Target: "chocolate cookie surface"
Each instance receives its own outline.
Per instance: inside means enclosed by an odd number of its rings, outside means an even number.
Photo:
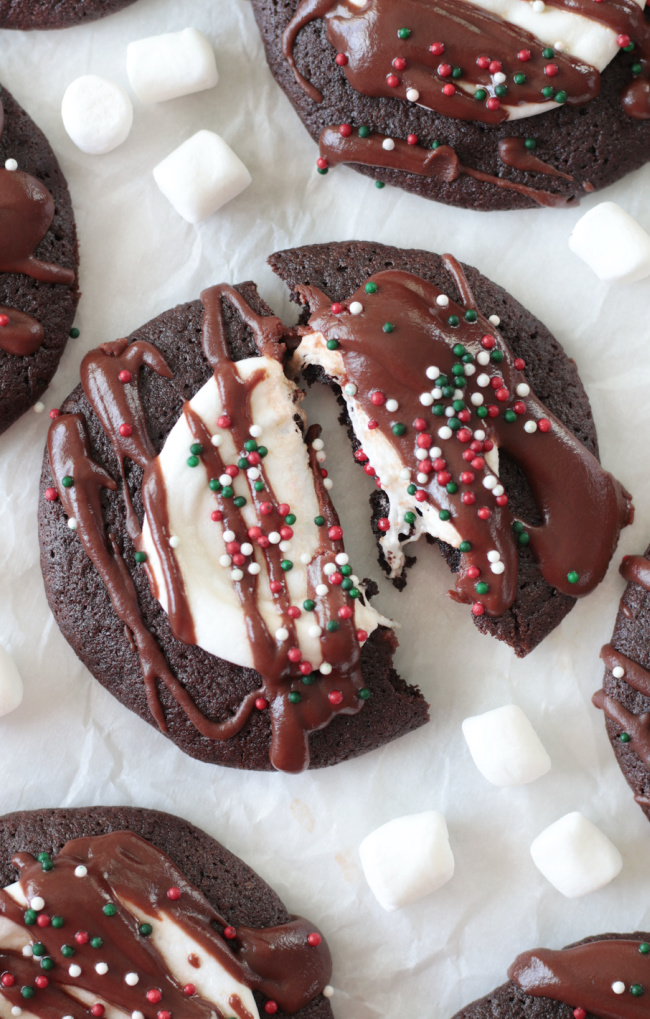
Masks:
[[[64,28],[97,20],[110,15],[132,4],[136,0],[0,0],[0,28],[23,30]]]
[[[362,70],[373,66],[361,30],[338,49],[344,63],[337,65],[337,50],[327,38],[326,14],[332,13],[335,3],[309,4],[314,17],[299,30],[293,50],[297,69],[323,98],[319,103],[300,86],[283,50],[282,36],[301,5],[300,0],[252,0],[271,71],[316,142],[330,128],[320,152],[331,164],[342,160],[369,177],[448,204],[484,210],[536,207],[540,204],[574,204],[585,192],[604,187],[646,163],[650,157],[650,120],[630,117],[621,104],[621,94],[634,76],[638,58],[639,33],[643,35],[644,54],[650,38],[650,12],[632,37],[637,39],[637,52],[621,52],[603,71],[598,94],[582,105],[569,105],[520,120],[488,123],[444,115],[422,106],[422,101],[407,101],[396,86],[400,99],[382,95],[383,82],[391,72],[397,81],[392,58],[410,61],[409,45],[414,47],[415,76],[426,66],[427,89],[440,91],[449,79],[436,74],[436,65],[449,56],[432,56],[425,51],[440,37],[439,10],[429,15],[433,24],[425,39],[391,34],[392,48],[385,61],[377,65],[372,94],[364,94],[351,86],[345,74],[356,57]],[[523,152],[513,160],[512,153],[527,139],[533,139],[535,156],[548,168],[524,168]],[[341,19],[365,16],[343,3]],[[352,137],[337,138],[339,125],[350,125]],[[514,62],[503,70],[528,71],[531,65]],[[387,137],[396,143],[391,151],[382,150],[382,139]],[[369,10],[383,17],[375,0]],[[433,145],[445,151],[431,159]],[[487,50],[492,42],[477,32]],[[510,75],[504,87],[515,93]],[[646,84],[644,104],[648,104],[650,85]],[[455,62],[474,65],[472,57]]]
[[[152,725],[158,724],[183,751],[202,760],[234,767],[269,770],[272,729],[268,700],[260,693],[261,679],[256,669],[237,666],[173,635],[167,613],[152,593],[133,535],[133,521],[126,510],[123,489],[101,491],[101,512],[107,535],[97,539],[108,571],[118,557],[130,575],[145,629],[136,641],[165,656],[150,667],[158,682],[144,682],[142,659],[114,605],[105,581],[91,561],[77,533],[66,525],[66,514],[54,488],[50,462],[46,453],[42,472],[39,523],[42,568],[49,603],[63,634],[89,670],[115,696]],[[327,726],[311,733],[309,741],[311,767],[322,767],[362,754],[423,724],[428,717],[426,704],[418,690],[405,684],[390,666],[396,642],[392,631],[380,625],[361,646],[360,669],[371,695],[354,714],[338,713]],[[159,453],[188,400],[212,377],[201,345],[204,309],[198,301],[172,309],[133,333],[128,343],[151,343],[169,365],[169,377],[145,367],[139,374],[139,394],[153,451]],[[62,416],[51,427],[77,420],[68,415],[83,415],[92,461],[114,479],[120,477],[120,463],[109,438],[80,385],[62,405]],[[229,353],[234,362],[259,354],[252,330],[228,300],[222,303]],[[143,521],[142,465],[127,459],[125,473],[134,514]],[[227,739],[210,738],[210,724],[231,724],[241,707],[248,705],[245,723]],[[260,299],[252,283],[237,288],[252,315],[270,316],[270,310]],[[295,701],[311,695],[298,679]],[[351,708],[335,691],[329,704]],[[139,370],[132,365],[135,385]],[[66,498],[59,479],[59,496]],[[260,699],[260,710],[252,707]]]
[[[224,941],[236,950],[240,949],[237,932],[239,928],[270,928],[269,937],[273,938],[272,929],[289,924],[293,918],[275,892],[241,860],[200,829],[173,815],[153,810],[125,807],[89,807],[73,809],[49,809],[13,813],[0,818],[0,886],[7,886],[15,882],[19,871],[11,861],[17,853],[28,853],[35,857],[44,852],[54,865],[50,873],[56,879],[58,855],[70,841],[118,833],[129,833],[138,836],[169,858],[187,880],[207,899],[211,906],[234,930],[233,936]],[[326,1019],[333,1014],[328,1001],[320,992],[327,981],[327,975],[307,1005],[292,1013],[303,1019]],[[306,948],[305,957],[308,963],[320,956],[321,971],[326,972],[329,955],[324,940],[315,946],[310,958]],[[51,926],[45,931],[39,926],[39,938],[51,945],[58,932]],[[260,1015],[265,1015],[264,1006],[270,996],[255,990],[254,995]],[[214,924],[214,931],[220,935],[224,927]],[[74,906],[71,900],[65,905],[69,911]],[[133,968],[143,961],[133,958]],[[91,922],[89,915],[84,917],[84,923]]]
[[[408,273],[438,288],[453,301],[461,301],[458,273],[452,273],[439,256],[428,252],[404,250],[366,242],[356,242],[316,245],[275,253],[269,260],[271,267],[289,286],[294,300],[298,300],[297,289],[308,306],[301,319],[300,332],[308,331],[310,288],[315,288],[333,302],[338,302],[337,310],[342,322],[362,322],[373,301],[381,299],[381,272]],[[474,306],[486,319],[479,320],[494,332],[496,327],[486,320],[488,315],[494,317],[507,351],[525,365],[525,385],[568,430],[589,453],[597,457],[597,439],[589,403],[574,363],[544,326],[504,291],[472,268],[465,267],[466,281],[476,302]],[[516,595],[506,611],[496,616],[485,611],[473,616],[475,625],[481,630],[509,643],[520,657],[527,654],[556,626],[573,606],[575,599],[544,579],[530,544],[519,539]],[[520,453],[510,457],[506,449],[499,461],[499,480],[505,489],[512,513],[526,525],[534,539],[534,532],[547,518],[539,493],[536,499],[528,482],[533,479],[528,465],[528,481],[521,468],[523,463]],[[407,388],[413,405],[400,406],[393,416],[399,418],[398,428],[408,437],[410,428],[425,428],[429,448],[438,434],[435,413],[447,414],[443,403],[430,407],[434,400],[428,396],[426,408],[418,399],[418,388],[411,391],[410,386],[428,389],[433,375],[409,381]],[[378,538],[389,529],[388,499],[384,491],[378,490],[371,497],[373,527]],[[378,339],[388,329],[389,343],[408,344],[409,330],[398,331],[396,316],[403,314],[399,302],[384,316],[392,320],[382,326],[378,319],[375,335]],[[490,429],[491,416],[482,417],[483,409],[468,401],[462,413],[470,423],[475,412],[482,419],[467,427],[469,437],[478,425]],[[456,575],[462,565],[459,550],[441,539],[439,549]],[[356,365],[347,364],[352,386],[371,388],[374,383],[364,365],[359,369],[359,379],[355,374]],[[324,369],[311,363],[306,369],[306,378],[332,382]],[[360,439],[360,428],[353,429],[348,418],[349,431],[356,450],[371,437],[368,431]],[[493,563],[487,575],[483,563],[483,572],[478,581],[479,585],[488,580],[491,584],[498,578],[489,576],[497,573]],[[372,476],[382,472],[364,453],[359,454]],[[438,477],[438,484],[451,483],[454,494],[462,477]],[[494,401],[492,412],[498,415],[501,398],[510,399],[509,391],[505,390]],[[405,572],[393,569],[392,574],[399,587],[405,583]],[[513,420],[527,412],[525,398],[515,413],[508,411]],[[353,334],[349,339],[349,346],[360,353],[360,341]],[[407,367],[392,365],[396,375],[409,371],[407,355],[404,359]],[[470,501],[468,506],[479,508],[481,499],[480,490]],[[357,300],[358,306],[350,317],[342,318],[352,307],[350,300]],[[486,393],[495,392],[487,377],[479,383],[487,386]],[[434,463],[427,466],[433,480],[439,468]],[[435,292],[426,296],[434,310],[436,306]],[[388,348],[380,355],[385,361],[393,357]],[[430,328],[435,332],[444,323],[437,319]],[[432,500],[437,489],[425,486]],[[411,515],[415,522],[418,503],[414,503]],[[456,429],[461,429],[462,420],[451,421]],[[495,507],[486,513],[488,519],[499,510]],[[379,556],[385,571],[389,572],[387,561]],[[446,509],[440,519],[448,519],[451,513]],[[493,371],[504,362],[490,363]],[[454,316],[456,324],[449,332],[459,328],[458,317]],[[467,314],[476,318],[477,312],[468,310]],[[331,336],[336,333],[334,317]],[[423,417],[411,424],[416,414]],[[512,423],[511,428],[520,428],[521,424]],[[479,476],[483,465],[477,461]],[[442,394],[438,391],[437,401],[443,400]],[[450,396],[448,411],[453,413]],[[340,396],[341,390],[335,383],[334,387]],[[453,514],[459,511],[449,504]],[[614,522],[612,534],[618,533]],[[496,479],[487,482],[494,487]],[[330,341],[338,348],[338,340]],[[479,361],[487,355],[478,354]],[[497,341],[488,337],[489,344]],[[411,563],[406,556],[406,567]]]
[[[39,399],[54,375],[70,332],[79,297],[76,287],[78,256],[75,222],[68,188],[55,156],[43,134],[8,92],[2,89],[0,99],[4,116],[4,130],[0,125],[0,220],[3,236],[0,248],[0,432],[4,430]]]
[[[641,556],[625,556],[619,570],[628,583],[621,599],[611,642],[603,647],[601,656],[605,663],[604,687],[594,695],[594,704],[604,712],[608,736],[620,767],[635,795],[635,799],[650,821],[650,639],[650,548]]]

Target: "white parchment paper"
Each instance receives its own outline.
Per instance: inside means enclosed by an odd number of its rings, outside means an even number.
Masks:
[[[379,608],[402,621],[397,666],[410,681],[419,683],[432,706],[432,722],[419,732],[357,761],[299,777],[233,772],[194,762],[119,704],[90,677],[59,634],[42,593],[36,532],[37,481],[49,418],[30,412],[0,439],[0,639],[16,657],[27,687],[23,707],[0,721],[0,812],[46,806],[126,803],[176,812],[203,827],[256,868],[296,911],[312,916],[328,934],[335,959],[333,1011],[342,1019],[405,1015],[448,1019],[456,1009],[503,981],[507,967],[519,950],[541,944],[554,948],[589,934],[650,926],[650,828],[628,790],[605,738],[603,719],[589,701],[601,678],[598,650],[610,634],[623,583],[614,564],[605,582],[525,662],[475,631],[464,609],[447,600],[448,572],[435,551],[421,547],[404,596],[382,581]],[[623,534],[619,553],[641,551],[650,538],[650,483],[648,479],[650,280],[625,288],[604,287],[566,246],[578,209],[479,214],[426,202],[340,168],[321,179],[315,172],[316,149],[268,72],[250,8],[244,0],[142,0],[106,21],[57,33],[0,33],[0,78],[46,132],[69,180],[81,241],[80,339],[70,342],[46,400],[49,411],[77,384],[81,355],[100,342],[122,336],[177,302],[193,299],[211,282],[254,280],[276,311],[292,316],[283,287],[264,264],[268,254],[281,247],[354,237],[453,253],[495,279],[544,320],[578,364],[593,405],[603,460],[636,496],[637,522]],[[215,45],[221,79],[215,90],[155,106],[136,105],[132,135],[122,147],[105,157],[84,156],[67,139],[58,113],[65,86],[78,75],[98,72],[127,86],[124,55],[129,40],[190,25],[204,31]],[[358,842],[376,826],[398,815],[429,808],[445,812],[456,862],[455,878],[435,895],[394,914],[385,914],[368,890],[358,862]],[[253,185],[242,195],[198,228],[187,225],[174,212],[152,182],[151,169],[161,158],[201,127],[223,134],[252,172]],[[574,808],[582,811],[611,837],[624,855],[624,870],[612,885],[583,899],[567,901],[540,877],[529,855],[529,843],[547,825]],[[513,701],[527,712],[552,756],[553,770],[532,786],[502,791],[489,785],[474,768],[460,731],[462,718]],[[329,426],[327,445],[333,491],[358,573],[380,577],[367,520],[370,485],[354,466],[329,391],[308,396],[310,417]],[[602,193],[585,198],[581,212],[602,199],[615,199],[650,231],[649,166]]]

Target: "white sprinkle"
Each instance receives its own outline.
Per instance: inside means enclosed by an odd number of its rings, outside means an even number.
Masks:
[[[488,320],[493,326],[497,327],[499,326],[501,321],[499,316],[497,315],[491,315]]]
[[[426,375],[430,380],[434,380],[438,378],[440,374],[440,369],[435,366],[429,366],[426,370]]]
[[[453,417],[456,413],[453,407],[448,407],[446,408],[445,409],[445,416],[448,417]]]
[[[356,301],[350,304],[349,309],[350,313],[355,316],[360,315],[363,311],[363,306],[360,302]]]
[[[331,674],[332,670],[332,665],[327,662],[323,662],[319,668],[319,672],[323,675],[327,675]]]
[[[492,563],[490,567],[492,573],[498,575],[503,573],[505,569],[504,563],[500,561]]]
[[[453,395],[454,400],[459,400],[464,398],[463,390],[459,389],[455,389],[457,390],[454,390],[454,397]]]
[[[503,84],[506,80],[506,75],[502,72],[496,72],[493,76],[493,83],[496,85]]]
[[[80,865],[75,868],[74,874],[78,877],[83,877],[87,876],[87,867],[83,865]]]
[[[487,554],[487,558],[490,563],[498,562],[501,558],[500,553],[496,550],[490,550]]]
[[[319,638],[322,634],[322,629],[319,625],[315,624],[310,626],[308,632],[310,637]]]
[[[260,573],[261,569],[260,565],[254,562],[249,565],[247,569],[248,573],[252,575],[256,575]]]
[[[33,955],[32,945],[27,945],[23,947],[22,952],[23,956],[28,957],[32,957]]]
[[[329,998],[333,996],[334,992],[334,988],[331,985],[327,985],[323,988],[322,993],[324,997]]]
[[[300,555],[300,562],[305,565],[308,565],[311,561],[312,557],[310,553],[305,552]]]
[[[400,470],[400,478],[403,480],[409,480],[412,472],[410,468],[405,467]]]
[[[488,374],[482,373],[477,377],[476,381],[478,386],[483,388],[489,385],[490,380]]]
[[[257,438],[261,436],[262,430],[261,426],[257,425],[252,425],[249,429],[249,433],[253,438]]]
[[[429,479],[427,473],[418,473],[416,477],[417,484],[423,485],[427,483]]]
[[[443,440],[447,440],[451,438],[452,434],[452,429],[445,425],[440,428],[437,433],[439,437]]]
[[[249,468],[246,472],[248,478],[252,481],[258,480],[261,476],[261,472],[259,468],[255,467]]]
[[[289,635],[289,631],[284,627],[282,627],[276,630],[275,635],[276,640],[280,641],[284,641],[288,639]]]
[[[470,402],[475,406],[481,406],[484,402],[484,396],[480,393],[473,393],[470,398]]]
[[[494,488],[498,485],[498,481],[496,477],[492,475],[487,475],[483,480],[483,485],[486,489],[490,490]]]
[[[73,530],[77,530],[78,526],[77,519],[73,517],[69,517],[71,518],[68,518],[67,525],[69,529]]]
[[[323,485],[326,490],[331,490],[333,486],[333,481],[329,478],[325,478],[323,482]]]
[[[45,905],[44,899],[40,896],[35,896],[31,901],[30,905],[32,909],[36,911],[40,911],[44,909]]]
[[[355,587],[358,587],[360,583],[359,579],[356,575],[352,574],[350,577],[350,579]]]
[[[128,986],[133,986],[137,985],[139,981],[139,977],[137,973],[133,972],[130,972],[125,975],[125,981]]]
[[[235,541],[236,537],[235,533],[231,530],[226,530],[223,534],[223,538],[225,542],[231,542]]]
[[[328,591],[328,586],[324,584],[320,584],[316,586],[315,591],[316,594],[321,597],[327,595]]]
[[[535,0],[532,4],[532,8],[535,13],[542,13],[545,9],[545,5],[543,0]]]
[[[322,438],[315,438],[311,445],[314,450],[319,451],[324,448],[324,442]]]
[[[386,400],[386,408],[390,413],[397,411],[399,408],[399,404],[397,400],[393,399]]]
[[[34,405],[33,409],[35,413],[39,414],[43,412],[45,408],[45,404],[41,401],[39,401]]]
[[[214,434],[211,438],[211,444],[216,447],[220,446],[220,445],[222,441],[222,437],[218,434]]]
[[[526,383],[521,383],[516,386],[516,394],[521,397],[527,397],[530,392],[530,386]]]
[[[495,486],[493,490],[493,494],[496,498],[504,494],[505,490],[503,486],[499,484],[499,485]]]
[[[70,976],[74,978],[81,976],[81,967],[77,964],[71,964],[68,971]]]
[[[219,477],[219,481],[222,486],[232,486],[232,479],[229,474],[224,474]]]
[[[279,544],[281,541],[281,537],[278,531],[273,531],[269,533],[268,537],[271,544]]]
[[[240,550],[242,554],[247,556],[252,554],[253,550],[253,545],[247,542],[242,544]]]
[[[537,423],[532,420],[528,420],[524,425],[524,431],[530,434],[534,433],[537,429]]]
[[[625,993],[625,983],[622,981],[616,981],[610,986],[613,992],[618,995]]]
[[[330,576],[336,572],[336,567],[335,563],[330,562],[324,565],[323,572],[326,576]]]
[[[612,671],[613,676],[618,679],[622,678],[625,674],[625,670],[620,666],[616,666]]]
[[[221,566],[226,568],[230,566],[232,562],[232,559],[230,555],[225,554],[220,557],[219,561]]]
[[[485,432],[481,429],[477,429],[473,434],[474,438],[479,441],[483,441],[486,437]]]
[[[436,304],[441,307],[444,308],[448,307],[449,303],[449,299],[447,295],[441,294],[436,298]]]
[[[431,406],[434,401],[433,395],[429,392],[425,392],[420,395],[419,399],[420,403],[424,406]]]
[[[282,540],[279,544],[280,551],[284,553],[289,552],[292,546],[291,540]]]
[[[109,966],[104,962],[100,962],[95,965],[95,971],[100,975],[104,975],[108,972]]]
[[[395,147],[395,141],[391,138],[385,138],[382,143],[382,148],[387,151],[392,151]]]
[[[409,88],[406,93],[406,97],[408,101],[413,102],[417,102],[420,96],[420,94],[418,90],[414,88]]]
[[[241,581],[244,575],[242,570],[238,568],[234,568],[231,573],[231,579],[234,581]]]
[[[466,364],[464,367],[464,374],[467,376],[471,376],[475,374],[476,369],[473,364]]]
[[[323,463],[326,461],[327,457],[325,451],[321,451],[316,453],[316,459],[317,463]],[[346,391],[347,389],[349,387],[346,387]],[[351,395],[355,395],[353,394],[348,394]]]
[[[10,158],[5,161],[5,169],[11,172],[15,172],[18,168],[18,163],[14,158]]]
[[[18,1006],[13,1006],[11,1010],[11,1014],[14,1016],[20,1016],[22,1013],[22,1009]],[[65,1019],[68,1019],[68,1017],[65,1017]],[[72,1019],[72,1017],[69,1017],[69,1019]]]
[[[353,383],[347,383],[344,387],[344,391],[345,395],[350,396],[355,396],[357,392],[357,386]]]
[[[138,1011],[134,1011],[131,1015],[131,1019],[145,1019],[144,1015],[142,1012]]]
[[[345,553],[338,553],[335,558],[335,562],[339,565],[347,565],[349,562],[349,556]]]
[[[476,360],[480,365],[485,366],[490,363],[490,355],[488,351],[483,350],[478,353]]]
[[[431,459],[435,459],[442,456],[442,451],[440,447],[435,446],[430,448],[428,452]]]
[[[416,451],[416,458],[419,460],[424,460],[429,458],[429,450],[418,448]]]
[[[442,396],[442,390],[438,387],[436,387],[431,390],[434,399],[440,399]]]

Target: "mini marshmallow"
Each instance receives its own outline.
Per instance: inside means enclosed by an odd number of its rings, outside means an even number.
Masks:
[[[387,911],[393,911],[432,893],[452,878],[454,871],[454,858],[450,847],[445,817],[437,811],[430,810],[397,818],[370,833],[361,843],[359,851],[366,880],[381,906]]]
[[[565,815],[538,835],[530,847],[534,863],[551,884],[566,897],[575,898],[597,890],[612,881],[619,873],[623,864],[620,852],[602,831],[580,813],[576,811]]]
[[[153,174],[158,187],[180,215],[190,223],[198,223],[209,216],[248,187],[252,181],[249,171],[221,137],[209,130],[200,130],[177,148],[153,169]]]
[[[483,776],[494,785],[502,787],[516,786],[530,783],[548,772],[552,766],[550,758],[529,720],[521,708],[515,705],[507,705],[476,716],[468,717],[462,723],[462,731],[475,764]]]
[[[62,100],[61,113],[65,129],[72,141],[81,151],[94,155],[108,153],[124,142],[128,136],[133,122],[133,110],[131,102],[125,91],[116,83],[95,75],[85,75],[73,81],[66,90]]]
[[[4,647],[0,644],[0,716],[7,714],[19,707],[23,698],[23,683],[19,672],[13,660]]]
[[[650,236],[632,217],[616,204],[608,201],[599,204],[587,212],[576,224],[569,239],[569,248],[577,255],[605,282],[632,283],[650,275]]]
[[[218,83],[218,73],[213,49],[207,38],[195,28],[188,27],[180,31],[149,37],[132,42],[127,46],[126,68],[131,86],[138,99],[144,103],[156,103],[212,88]]]

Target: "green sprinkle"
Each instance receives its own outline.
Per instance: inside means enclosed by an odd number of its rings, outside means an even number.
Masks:
[[[628,743],[632,740],[629,734],[625,732],[624,732],[620,734],[618,738],[621,743]]]
[[[221,493],[224,498],[231,498],[234,493],[232,486],[224,486]]]
[[[115,905],[109,902],[104,905],[103,909],[103,913],[107,916],[112,917],[117,913],[117,909]]]
[[[305,685],[313,685],[316,681],[318,677],[317,673],[312,672],[312,673],[302,677],[302,683]]]
[[[447,421],[448,426],[454,431],[460,429],[462,423],[458,418],[454,417],[450,417]]]
[[[198,443],[193,443],[190,447],[190,453],[196,456],[200,456],[203,452],[203,448],[202,444]]]
[[[258,481],[254,483],[254,490],[257,492],[263,492],[265,487],[263,482],[262,481]]]
[[[349,597],[353,599],[358,599],[360,596],[360,592],[357,588],[353,587],[347,592]]]
[[[454,482],[449,482],[445,487],[447,492],[450,494],[455,494],[458,490],[458,485]]]
[[[339,567],[339,572],[344,576],[350,576],[352,572],[352,566],[346,564]]]
[[[514,423],[517,419],[517,414],[512,410],[510,409],[505,411],[504,416],[505,421],[509,423]]]
[[[262,445],[260,445],[257,450],[258,454],[262,458],[266,457],[268,453],[268,448]]]
[[[30,999],[34,997],[35,991],[33,987],[29,986],[23,986],[21,989],[21,993],[22,997],[26,999]]]
[[[199,458],[196,456],[190,456],[187,460],[187,465],[192,468],[197,467],[200,462]]]
[[[90,946],[95,949],[100,949],[103,945],[103,940],[99,937],[95,937],[90,940]]]
[[[441,145],[440,141],[434,140],[431,145],[431,149],[434,150],[438,149]]]
[[[316,602],[312,599],[308,599],[303,602],[303,607],[305,610],[310,612],[314,610],[316,606]]]
[[[546,98],[552,98],[554,94],[554,90],[552,86],[547,86],[542,89],[542,95]]]
[[[24,914],[24,921],[26,925],[30,926],[36,924],[37,915],[35,911],[29,908]]]
[[[338,349],[340,345],[338,340],[334,339],[327,340],[327,349],[334,351]]]
[[[476,413],[479,418],[487,418],[488,414],[487,408],[483,406],[479,406],[476,410]]]
[[[257,441],[253,438],[246,440],[244,444],[244,448],[247,452],[251,452],[255,451],[258,447]]]
[[[642,985],[638,984],[633,984],[630,988],[630,992],[633,996],[638,997],[642,996],[644,992]]]
[[[74,327],[70,329],[69,337],[73,339],[77,339],[80,334],[80,330],[76,327]]]
[[[367,294],[374,294],[377,292],[378,288],[377,284],[371,281],[369,281],[365,284],[364,289]]]
[[[416,514],[410,511],[407,511],[404,516],[405,523],[411,524],[415,523],[416,519]]]
[[[321,175],[325,175],[329,172],[329,168],[327,167],[317,167],[317,172]]]
[[[462,360],[464,364],[468,364],[473,362],[474,358],[472,354],[470,353],[466,353],[462,356]]]
[[[557,103],[565,103],[568,97],[566,91],[560,90],[555,94],[554,99]],[[632,985],[635,986],[641,986],[639,985]]]
[[[432,411],[435,416],[443,416],[445,409],[444,404],[433,404]]]
[[[59,929],[63,927],[64,923],[63,917],[58,915],[54,915],[51,920],[51,926],[56,929]]]
[[[519,533],[523,531],[524,530],[524,526],[522,522],[520,521],[514,521],[512,526],[513,530],[515,533]]]
[[[49,861],[51,858],[49,853],[45,852],[42,852],[38,854],[37,858],[39,862]]]
[[[318,526],[323,526],[325,523],[325,519],[323,516],[319,515],[314,518],[314,523]]]
[[[221,491],[222,487],[221,483],[216,478],[212,478],[209,482],[209,486],[210,490],[217,493]]]
[[[70,945],[64,944],[61,949],[62,955],[66,958],[71,958],[75,953],[74,947]]]
[[[284,519],[286,524],[289,525],[293,525],[296,521],[296,515],[292,513],[288,514],[284,517]]]
[[[465,540],[460,543],[459,548],[460,553],[467,553],[471,551],[472,547],[471,543]]]
[[[479,87],[474,93],[474,98],[479,101],[485,100],[487,96],[487,91]]]
[[[447,521],[451,518],[451,514],[450,511],[444,509],[439,511],[439,518],[443,521]]]
[[[461,400],[454,400],[452,404],[453,409],[458,413],[465,409],[465,403]]]
[[[247,458],[243,457],[238,460],[237,466],[238,466],[240,470],[248,470],[249,464]]]
[[[642,71],[642,64],[640,63],[636,63],[632,65],[631,70],[634,76],[635,75],[639,75]]]
[[[246,505],[246,498],[242,496],[238,496],[234,498],[233,503],[236,508],[240,508]]]
[[[490,355],[493,362],[498,363],[502,362],[504,358],[504,354],[498,350],[493,350]]]
[[[497,97],[502,98],[506,96],[508,92],[508,87],[504,84],[500,84],[495,87],[495,94]]]
[[[301,694],[298,692],[290,692],[288,696],[289,703],[295,704],[300,703],[301,699]]]
[[[403,40],[408,39],[411,35],[411,29],[403,27],[398,30],[397,34],[399,38]]]
[[[526,81],[526,75],[522,73],[516,73],[513,77],[514,83],[518,85],[523,85]]]
[[[530,536],[527,532],[523,531],[517,534],[517,540],[518,544],[523,545],[527,545],[530,541]]]
[[[358,695],[360,699],[364,700],[368,700],[371,696],[371,689],[363,687],[365,688],[360,689]]]
[[[137,563],[143,563],[147,561],[147,553],[145,552],[139,551],[135,553],[134,558]]]
[[[33,945],[32,950],[33,955],[38,958],[46,955],[46,948],[42,943],[38,942]]]
[[[455,389],[460,385],[456,380],[456,386],[446,385],[442,387],[442,394],[444,398],[449,399],[453,397]]]
[[[404,435],[406,431],[406,427],[403,423],[397,422],[392,427],[392,431],[394,435],[399,437]]]
[[[72,476],[66,475],[62,478],[61,483],[64,488],[69,488],[73,486],[74,480]],[[43,862],[45,861],[40,861]]]
[[[407,488],[407,494],[411,495],[415,495],[415,494],[417,490],[417,486],[414,484],[410,484]]]
[[[477,594],[482,595],[486,594],[488,592],[489,588],[488,584],[484,582],[478,582],[475,587]]]
[[[342,590],[347,591],[351,590],[353,586],[353,583],[350,577],[346,577],[342,580],[341,585]],[[329,630],[329,625],[328,628]]]
[[[390,322],[385,322],[382,328],[384,333],[391,333],[393,332],[395,328],[394,324]]]
[[[142,936],[147,937],[151,935],[153,928],[151,924],[147,923],[142,923],[139,928],[139,932]]]
[[[537,146],[537,141],[533,138],[526,138],[524,142],[524,147],[528,150],[533,151]]]
[[[369,137],[371,132],[369,127],[365,125],[361,125],[358,130],[358,136],[361,138],[365,138]]]
[[[457,375],[464,376],[464,368],[463,364],[454,364],[452,368],[452,374]]]
[[[326,628],[328,632],[336,632],[339,628],[339,621],[331,620],[327,623]]]
[[[382,189],[385,187],[385,183],[381,181],[375,181],[375,187],[378,189]]]
[[[458,357],[462,357],[465,353],[465,348],[462,344],[458,343],[454,345],[453,350],[454,355]]]
[[[282,560],[280,565],[282,570],[286,572],[290,571],[293,567],[293,561],[286,559]]]
[[[470,309],[465,312],[464,317],[467,322],[472,323],[476,322],[478,317],[476,311]]]
[[[54,865],[50,859],[42,861],[41,867],[44,872],[48,872],[52,870]]]
[[[630,52],[634,50],[635,46],[635,45],[634,41],[631,41],[629,45],[625,47],[623,47],[623,51],[626,52]]]
[[[455,315],[450,315],[447,320],[450,327],[457,327],[460,321],[459,317]]]
[[[53,959],[49,956],[46,956],[41,959],[41,968],[46,971],[51,971],[54,967],[55,964]]]
[[[575,571],[570,571],[567,575],[567,579],[569,583],[574,584],[579,581],[579,574]]]
[[[545,59],[550,59],[555,56],[555,52],[553,48],[548,47],[543,49],[542,54]]]
[[[642,942],[639,946],[639,951],[640,953],[645,955],[650,953],[650,944],[646,943],[647,942]]]

